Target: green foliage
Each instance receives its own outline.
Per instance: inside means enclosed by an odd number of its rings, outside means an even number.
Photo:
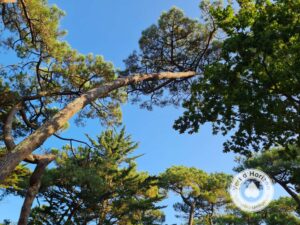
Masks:
[[[30,224],[42,224],[47,221],[48,224],[85,224],[89,222],[96,222],[100,224],[157,224],[164,220],[163,214],[155,204],[164,197],[160,192],[157,183],[157,179],[143,172],[138,172],[134,161],[136,157],[130,157],[131,153],[136,149],[137,145],[126,135],[124,129],[118,135],[110,130],[103,133],[99,136],[97,141],[91,139],[92,145],[92,149],[79,147],[75,150],[67,146],[57,159],[57,167],[49,170],[44,177],[42,186],[40,196],[47,204],[40,207],[36,207],[31,214]]]
[[[219,211],[230,202],[229,195],[227,190],[231,177],[223,173],[218,173],[208,174],[201,170],[194,168],[189,168],[181,166],[173,166],[165,171],[161,176],[162,187],[175,193],[181,197],[182,201],[174,204],[174,210],[182,214],[185,219],[192,215],[193,217],[197,218],[199,222],[206,224],[214,218]]]
[[[206,67],[203,78],[199,79],[192,87],[192,95],[184,104],[186,111],[183,116],[176,121],[174,127],[181,132],[188,131],[192,133],[198,131],[200,126],[207,122],[212,122],[214,134],[220,132],[225,136],[230,131],[234,132],[230,140],[225,143],[225,151],[233,151],[246,154],[253,150],[267,149],[271,146],[278,145],[286,146],[293,143],[300,144],[299,133],[300,114],[299,110],[300,98],[299,92],[300,84],[300,70],[298,61],[300,50],[299,40],[300,14],[300,1],[289,0],[261,1],[244,0],[237,2],[239,6],[234,6],[235,3],[210,7],[210,14],[225,38],[222,47],[221,59]]]
[[[197,71],[201,72],[204,66],[215,59],[219,54],[219,46],[217,42],[211,44],[214,32],[209,22],[203,24],[196,20],[191,19],[185,16],[183,12],[177,8],[173,8],[168,11],[163,13],[160,17],[157,24],[151,26],[147,29],[143,31],[139,42],[140,52],[134,52],[125,60],[126,66],[125,74],[146,73],[155,73],[168,71],[172,72],[187,71]],[[154,95],[149,102],[145,102],[141,105],[150,109],[153,103],[163,106],[169,103],[178,104],[182,98],[189,92],[190,86],[190,82],[184,80],[179,82],[171,81],[165,83],[165,81],[153,81],[138,85],[133,85],[132,89],[138,93],[135,100],[139,100],[139,93]],[[164,87],[169,92],[170,96],[163,95],[163,89],[158,87]]]
[[[0,72],[1,76],[0,85],[0,99],[1,107],[0,118],[1,120],[0,125],[1,129],[8,113],[17,103],[22,102],[23,106],[23,110],[22,114],[17,114],[13,124],[13,133],[14,137],[23,137],[27,135],[42,124],[55,113],[60,110],[58,107],[65,105],[88,90],[117,78],[117,74],[112,63],[106,62],[102,56],[90,54],[84,55],[71,48],[67,42],[63,39],[66,32],[59,29],[60,21],[64,14],[58,7],[54,5],[50,6],[47,0],[22,0],[15,4],[8,4],[2,5],[0,10],[2,23],[2,28],[0,40],[1,47],[7,50],[13,56],[9,62],[0,65]],[[77,115],[76,122],[82,126],[87,118],[98,118],[104,123],[110,125],[120,123],[122,116],[120,108],[120,104],[126,101],[127,95],[123,88],[112,93],[105,99],[99,99],[87,106],[81,113]],[[3,141],[2,135],[0,141]]]
[[[296,225],[300,224],[300,219],[296,212],[297,207],[294,201],[290,198],[282,197],[277,200],[272,201],[270,205],[267,208],[260,212],[254,213],[246,213],[234,208],[227,208],[226,214],[220,216],[215,219],[214,224],[217,225],[259,225],[263,224],[268,225],[280,225],[284,224],[289,225]]]
[[[123,74],[193,71],[199,73],[196,78],[186,80],[150,81],[137,85],[132,85],[130,90],[138,94],[151,94],[151,100],[141,105],[150,108],[152,104],[165,105],[169,103],[178,104],[184,99],[185,114],[175,122],[174,127],[181,132],[196,132],[205,122],[213,122],[213,133],[221,132],[224,136],[231,131],[236,132],[225,144],[225,151],[233,151],[249,155],[250,151],[278,145],[285,147],[268,150],[249,158],[241,158],[239,170],[251,167],[262,169],[286,189],[299,204],[299,163],[300,85],[299,61],[300,55],[300,0],[238,0],[239,8],[230,2],[224,6],[218,1],[212,4],[208,0],[201,3],[203,22],[186,17],[181,10],[174,8],[162,14],[158,22],[144,31],[139,43],[140,50],[132,54],[125,60],[126,68]],[[231,176],[221,173],[209,174],[197,169],[178,166],[170,168],[158,178],[150,176],[146,173],[137,171],[135,158],[132,153],[138,147],[122,130],[118,135],[110,130],[105,132],[96,140],[90,139],[92,148],[65,146],[63,150],[57,152],[56,166],[48,170],[44,176],[39,197],[45,203],[32,211],[29,224],[85,224],[92,222],[99,224],[161,224],[164,220],[164,215],[156,204],[164,198],[167,190],[178,194],[182,200],[174,205],[175,210],[185,217],[192,214],[196,224],[244,225],[248,224],[293,225],[300,224],[297,205],[291,198],[281,198],[271,203],[270,207],[257,214],[244,213],[233,207],[229,200],[227,189]],[[0,43],[2,47],[15,54],[14,60],[8,64],[0,64],[0,129],[2,130],[9,111],[18,103],[22,102],[22,108],[16,115],[12,125],[14,138],[21,138],[29,134],[61,109],[57,107],[63,106],[92,88],[115,80],[118,76],[113,64],[108,62],[101,56],[91,54],[83,55],[71,48],[64,38],[66,32],[59,29],[63,12],[55,6],[49,6],[47,0],[21,0],[14,4],[2,4],[0,9],[2,24]],[[103,99],[98,99],[82,110],[76,120],[77,124],[83,124],[86,118],[99,118],[108,125],[119,124],[121,120],[120,104],[126,101],[127,95],[124,89],[119,89]],[[0,187],[8,194],[12,193],[23,196],[30,171],[23,165],[19,165]],[[216,28],[226,37],[222,43],[215,39]],[[8,150],[1,148],[0,157]],[[4,133],[0,132],[0,143]],[[62,129],[68,129],[68,124]]]
[[[295,146],[289,146],[288,149],[281,147],[268,150],[264,151],[260,153],[256,154],[249,158],[241,157],[237,158],[237,162],[240,164],[234,170],[239,171],[250,168],[256,168],[261,170],[268,174],[271,178],[285,189],[294,199],[298,205],[298,211],[300,208],[300,200],[299,196],[300,190],[300,182],[299,178],[300,172],[300,151],[299,147]]]
[[[7,195],[8,194],[12,191],[17,191],[22,189],[27,182],[28,179],[31,173],[29,169],[23,164],[19,164],[21,165],[18,165],[11,175],[5,179],[5,181],[0,184],[0,191],[4,192],[3,193],[3,195]],[[1,156],[1,155],[5,154],[5,150],[4,148],[0,148],[0,158]],[[1,197],[0,199],[1,201]]]
[[[285,197],[283,197],[279,199],[272,202],[269,207],[264,211],[267,215],[264,220],[267,225],[279,225],[283,224],[290,225],[299,225],[300,221],[299,214],[296,213],[297,207],[293,199]]]

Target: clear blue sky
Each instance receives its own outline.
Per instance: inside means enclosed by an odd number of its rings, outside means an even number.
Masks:
[[[91,53],[103,55],[105,59],[112,62],[118,69],[123,67],[123,61],[132,51],[138,47],[138,41],[142,31],[150,25],[156,22],[161,13],[175,6],[183,9],[187,15],[193,18],[200,18],[199,0],[100,0],[78,0],[74,1],[62,0],[50,0],[67,12],[61,27],[68,30],[67,41],[76,49],[82,53]],[[222,144],[225,138],[221,136],[212,136],[210,125],[205,125],[197,135],[180,135],[172,129],[173,121],[182,114],[182,109],[173,107],[157,108],[150,112],[141,109],[136,105],[123,105],[123,119],[127,132],[132,135],[133,139],[141,144],[136,154],[146,154],[138,160],[138,166],[140,170],[147,171],[152,174],[157,174],[174,165],[194,166],[208,172],[222,171],[223,172],[232,173],[234,154],[222,154]],[[0,221],[6,218],[17,220],[22,201],[16,198],[8,198],[0,202]],[[93,136],[98,135],[102,129],[100,124],[90,120],[85,128],[78,128],[71,125],[70,129],[62,134],[66,137],[83,138],[85,132]],[[173,197],[163,203],[170,205],[165,211],[167,216],[166,224],[179,223],[175,216],[171,206],[177,198]],[[45,144],[49,147],[55,147],[60,142],[52,138]]]

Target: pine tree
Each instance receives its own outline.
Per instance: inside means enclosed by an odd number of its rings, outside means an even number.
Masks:
[[[86,224],[90,222],[95,222],[99,224],[156,224],[163,220],[163,215],[156,203],[163,199],[164,196],[159,191],[157,178],[150,176],[146,173],[137,171],[135,161],[136,157],[132,155],[133,151],[137,148],[137,144],[132,141],[130,137],[125,135],[124,128],[118,135],[110,130],[104,132],[98,137],[97,141],[90,139],[91,143],[91,148],[81,147],[74,149],[67,145],[56,161],[56,167],[47,171],[44,177],[39,198],[46,202],[43,206],[34,208],[30,218],[30,224],[42,224],[47,222],[49,224]]]

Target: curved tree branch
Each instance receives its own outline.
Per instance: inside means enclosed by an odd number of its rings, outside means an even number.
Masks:
[[[14,139],[12,135],[12,127],[13,121],[17,112],[22,108],[22,104],[20,103],[19,103],[13,107],[9,113],[6,120],[4,125],[3,128],[3,134],[4,142],[6,146],[6,148],[10,151],[15,148],[16,145],[15,144]]]
[[[29,16],[27,9],[26,4],[24,0],[20,0],[24,13],[25,17],[27,21],[28,26],[31,34],[32,44],[35,44],[36,43],[35,34],[32,22]]]
[[[25,225],[28,223],[28,219],[30,214],[32,205],[35,198],[39,191],[41,184],[41,179],[44,172],[48,164],[49,164],[54,160],[56,156],[51,154],[48,155],[43,155],[36,158],[37,162],[38,160],[37,165],[33,173],[30,178],[29,187],[26,193],[25,200],[24,200],[19,219],[18,224],[19,225]]]
[[[14,170],[19,163],[29,155],[36,149],[42,145],[47,139],[64,126],[67,121],[88,104],[94,101],[99,98],[104,98],[111,92],[118,89],[129,85],[151,80],[179,79],[192,77],[196,75],[196,73],[192,71],[187,72],[179,72],[177,73],[167,72],[155,74],[148,74],[131,76],[123,78],[119,78],[114,81],[104,84],[89,91],[77,98],[67,105],[67,106],[57,113],[49,120],[40,127],[33,133],[16,146],[12,151],[3,156],[0,160],[0,182],[3,182],[8,175]]]

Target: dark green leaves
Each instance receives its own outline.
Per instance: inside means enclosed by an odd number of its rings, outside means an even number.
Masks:
[[[125,60],[126,66],[125,74],[142,73],[156,73],[166,71],[176,72],[183,71],[196,71],[201,74],[204,66],[214,60],[218,55],[219,47],[217,43],[212,44],[215,31],[211,23],[201,23],[197,20],[186,17],[182,11],[176,8],[172,9],[162,14],[157,24],[151,26],[143,32],[139,42],[140,52],[135,52]],[[142,106],[151,106],[151,103],[161,105],[165,105],[169,103],[178,104],[185,95],[189,93],[190,82],[186,80],[178,81],[157,81],[147,82],[140,85],[132,86],[132,91],[139,94],[140,93],[152,95],[151,100]],[[169,92],[170,96],[164,95],[162,87],[166,87]]]
[[[199,79],[197,83],[193,85],[191,98],[185,102],[184,106],[187,110],[182,117],[177,120],[174,127],[181,132],[197,132],[201,124],[208,122],[213,122],[214,133],[220,132],[225,135],[230,131],[235,132],[225,144],[225,151],[233,151],[247,154],[251,151],[269,147],[275,145],[285,145],[293,143],[299,143],[300,123],[300,68],[298,63],[300,46],[299,32],[300,22],[298,9],[300,5],[300,1],[256,1],[239,1],[241,7],[233,15],[233,6],[229,5],[224,8],[220,7],[211,8],[211,14],[219,27],[227,36],[224,41],[222,51],[222,59],[206,67],[203,79]]]
[[[86,222],[96,222],[100,224],[154,224],[163,219],[163,214],[155,203],[160,201],[164,196],[160,194],[157,178],[149,176],[147,173],[137,171],[135,160],[131,155],[138,145],[132,141],[130,136],[126,136],[124,129],[118,134],[110,130],[105,132],[95,140],[90,139],[92,148],[87,148],[79,147],[75,149],[68,145],[63,152],[61,152],[57,160],[57,167],[49,170],[44,176],[40,196],[47,204],[40,207],[36,207],[31,214],[30,224],[36,224],[43,223],[45,217],[49,224],[83,224]]]

